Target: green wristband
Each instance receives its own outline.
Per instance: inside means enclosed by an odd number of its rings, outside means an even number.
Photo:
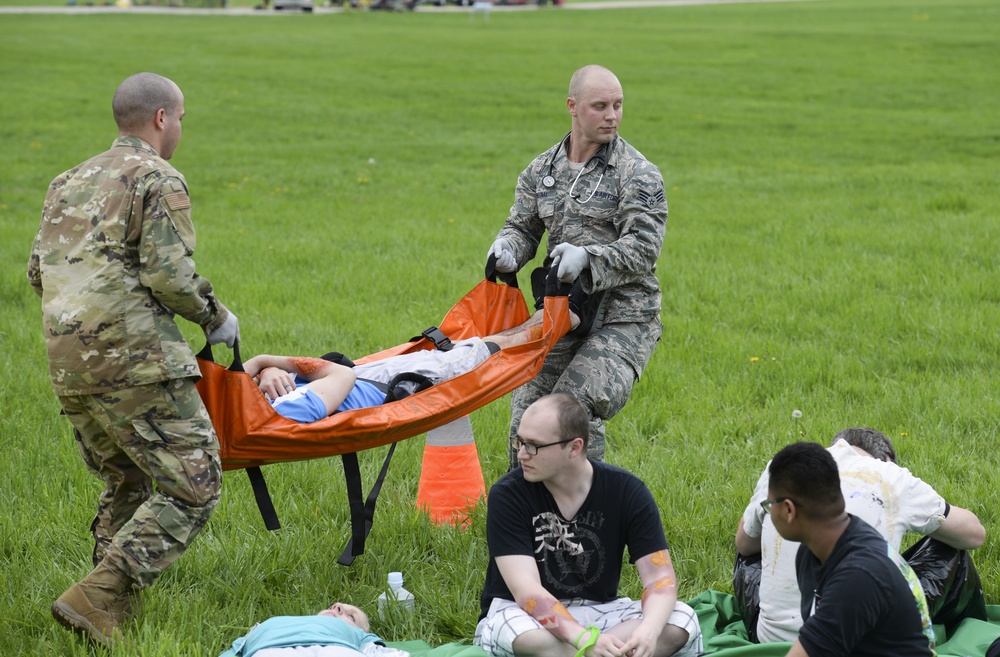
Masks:
[[[588,626],[578,637],[574,643],[574,647],[578,649],[575,657],[584,657],[585,652],[587,650],[595,645],[600,635],[600,630],[595,626]],[[581,647],[580,643],[586,634],[586,638]]]

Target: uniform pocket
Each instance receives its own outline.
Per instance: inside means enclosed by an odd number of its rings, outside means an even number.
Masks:
[[[618,211],[617,205],[612,205],[605,203],[598,202],[596,197],[586,204],[580,203],[574,204],[583,224],[588,226],[612,228],[614,223],[614,219]],[[586,194],[581,198],[587,198]]]
[[[185,420],[156,419],[148,415],[134,422],[135,431],[146,441],[145,458],[150,474],[161,492],[193,506],[203,506],[218,496],[221,480],[221,466],[218,456],[218,445],[210,423],[206,426],[201,419]]]

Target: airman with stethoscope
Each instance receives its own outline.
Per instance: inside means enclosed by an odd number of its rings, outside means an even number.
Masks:
[[[571,118],[571,131],[556,144],[536,158],[519,176],[509,216],[490,250],[501,272],[515,272],[533,259],[544,234],[548,232],[545,266],[556,267],[559,279],[565,283],[582,277],[584,290],[592,296],[605,291],[604,312],[587,335],[567,335],[548,355],[540,375],[514,392],[511,400],[510,468],[518,466],[514,441],[522,413],[535,400],[550,393],[565,392],[579,399],[591,414],[590,457],[604,458],[604,422],[622,409],[663,331],[659,316],[661,292],[655,269],[662,245],[668,213],[662,176],[658,168],[617,134],[622,117],[623,90],[616,76],[603,66],[591,65],[577,70],[572,77],[566,105]]]

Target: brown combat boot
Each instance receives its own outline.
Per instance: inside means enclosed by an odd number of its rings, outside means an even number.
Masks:
[[[117,599],[110,612],[120,626],[142,613],[142,602],[137,589],[132,589],[125,596],[121,596]],[[97,541],[95,533],[95,545],[92,558],[94,568],[98,566],[104,558],[111,554],[110,547],[99,549],[100,545]],[[113,563],[120,569],[125,569],[124,561],[112,555]],[[90,530],[94,532],[98,521],[95,517]]]
[[[138,590],[132,589],[119,596],[112,605],[109,611],[119,626],[126,624],[134,618],[142,613],[142,602]]]
[[[122,599],[128,599],[131,589],[131,583],[129,577],[111,565],[109,559],[105,559],[86,577],[63,593],[52,606],[51,610],[54,618],[67,629],[86,635],[94,642],[106,646],[124,639],[119,627],[122,613]]]
[[[109,611],[119,626],[123,625],[142,613],[142,602],[138,588],[129,587],[125,594],[116,598]],[[98,551],[95,545],[94,555],[95,561],[95,569],[104,559],[108,561],[107,565],[112,569],[120,573],[129,571],[127,563],[118,551],[109,547],[102,551],[103,556],[98,560],[97,555]]]

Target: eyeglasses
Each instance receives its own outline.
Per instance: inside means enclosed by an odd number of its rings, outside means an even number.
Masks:
[[[549,443],[539,445],[525,442],[518,437],[515,437],[513,443],[516,450],[520,450],[523,447],[528,455],[536,455],[539,449],[551,446],[565,444],[577,439],[576,438],[572,438],[565,440]]]
[[[763,509],[765,513],[770,513],[771,507],[775,504],[779,504],[785,501],[791,501],[793,505],[800,506],[798,502],[793,499],[789,497],[779,497],[774,499],[766,499],[760,502],[760,504]]]

